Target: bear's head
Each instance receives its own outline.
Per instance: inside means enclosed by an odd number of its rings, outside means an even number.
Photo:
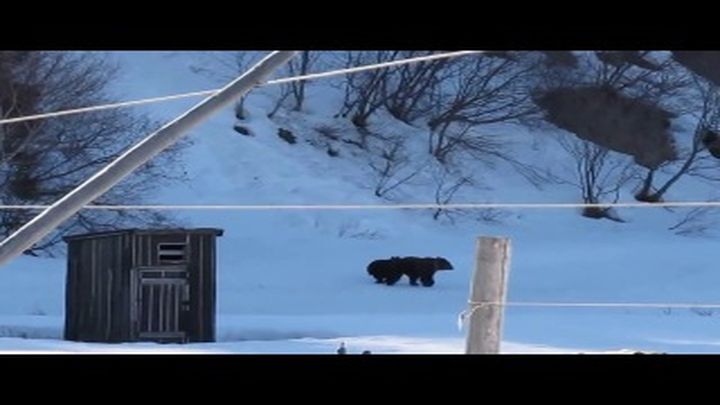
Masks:
[[[434,267],[437,270],[453,270],[454,268],[450,262],[446,259],[442,257],[436,257],[433,259]]]

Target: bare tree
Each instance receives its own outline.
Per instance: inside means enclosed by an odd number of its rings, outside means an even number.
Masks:
[[[287,65],[290,76],[305,75],[309,73],[312,67],[319,59],[319,52],[303,51],[299,54],[299,58],[292,59]],[[289,83],[294,102],[292,109],[294,111],[301,111],[304,103],[306,92],[307,83],[306,79]]]
[[[348,75],[346,77],[344,102],[339,114],[343,117],[351,116],[351,122],[357,127],[363,129],[367,127],[369,117],[384,106],[387,95],[385,91],[387,78],[394,71],[389,68],[382,68]],[[364,51],[360,52],[346,52],[346,67],[352,67],[375,63],[380,63],[395,60],[400,56],[400,51]]]
[[[191,71],[217,81],[224,84],[235,78],[240,74],[259,61],[264,53],[256,51],[223,52],[213,51],[203,52],[199,58],[198,63],[190,66]],[[240,120],[245,120],[245,111],[244,107],[245,97],[243,97],[235,104],[235,117]]]
[[[386,110],[397,119],[411,125],[421,124],[420,119],[429,127],[428,138],[428,151],[440,162],[449,163],[452,154],[456,154],[485,161],[504,160],[536,184],[541,181],[537,171],[528,165],[513,159],[505,147],[506,141],[479,130],[484,126],[492,124],[518,122],[533,115],[538,109],[532,102],[530,94],[538,65],[537,58],[520,56],[509,58],[471,56],[461,58],[440,60],[375,70],[348,76],[345,83],[345,98],[339,115],[349,117],[358,130],[362,147],[368,148],[368,139],[372,134],[367,128],[368,118],[382,110]],[[393,51],[347,52],[346,57],[346,67],[431,54],[435,51]]]
[[[210,78],[220,80],[224,83],[236,77],[262,58],[263,52],[253,51],[240,51],[238,52],[207,52],[203,54],[198,64],[191,66],[192,71]],[[292,111],[301,111],[305,100],[308,81],[302,80],[280,84],[274,105],[267,115],[271,118],[292,99]],[[289,76],[307,75],[320,60],[320,51],[301,51],[298,58],[294,58],[280,71]],[[237,119],[245,119],[244,108],[244,98],[237,103],[235,110]]]
[[[451,203],[456,193],[463,187],[470,186],[474,184],[473,180],[468,176],[450,172],[445,166],[439,166],[432,172],[435,186],[434,195],[434,200],[437,205],[445,205]],[[433,219],[438,220],[442,214],[446,215],[452,222],[452,214],[458,210],[445,209],[443,208],[437,208],[433,214]]]
[[[538,85],[540,89],[546,89],[569,87],[601,87],[613,89],[634,98],[656,103],[663,104],[684,92],[688,84],[688,77],[687,72],[677,66],[670,57],[655,59],[650,51],[597,51],[595,52],[582,52],[575,56],[578,63],[573,69],[555,66],[537,70]]]
[[[50,204],[78,185],[149,132],[156,124],[144,116],[117,109],[47,119],[0,125],[0,187],[3,191],[1,200],[5,204]],[[0,112],[4,118],[106,103],[111,101],[106,95],[106,89],[118,69],[99,54],[76,52],[0,52]],[[141,201],[155,190],[161,182],[180,180],[185,176],[178,165],[178,146],[162,154],[97,200],[99,204],[131,204]],[[63,233],[78,230],[102,230],[142,223],[151,226],[166,223],[167,217],[152,212],[104,211],[95,210],[78,213],[60,229],[26,253],[37,254],[41,252],[52,254]],[[0,210],[0,234],[7,235],[32,218],[34,213],[27,211]]]
[[[697,119],[690,144],[681,154],[682,158],[675,162],[671,162],[656,169],[649,169],[643,177],[640,188],[635,197],[638,201],[651,202],[657,202],[662,201],[665,194],[684,176],[690,176],[699,178],[712,182],[720,182],[720,175],[718,171],[720,165],[715,157],[707,153],[703,153],[707,148],[703,141],[709,131],[717,131],[720,126],[720,93],[712,84],[696,79],[694,88],[696,91],[698,103],[697,112],[692,114]],[[669,173],[663,182],[658,187],[654,183],[657,179],[657,174],[662,171]]]
[[[685,214],[681,215],[677,221],[667,229],[680,236],[705,236],[711,231],[717,228],[718,222],[716,213],[718,208],[712,207],[696,207],[688,210]],[[716,198],[709,201],[719,201]]]
[[[287,101],[292,97],[293,104],[291,110],[294,111],[301,111],[306,96],[306,88],[309,83],[305,80],[299,80],[281,84],[277,100],[273,108],[267,115],[271,119],[281,108],[286,107]],[[288,76],[298,76],[308,74],[313,65],[317,63],[319,56],[319,52],[301,51],[299,58],[295,58],[289,61],[287,65],[281,69],[287,72]]]
[[[490,190],[490,188],[482,184],[477,178],[470,174],[463,172],[460,167],[452,168],[445,164],[441,164],[435,160],[432,164],[430,173],[434,202],[439,205],[447,205],[453,203],[458,193],[462,190],[470,188],[477,190]],[[456,219],[461,217],[486,223],[499,223],[507,214],[499,210],[490,208],[486,209],[437,208],[433,212],[433,220],[439,220],[442,218],[447,219],[451,223],[455,223]]]
[[[536,112],[537,108],[530,99],[530,86],[531,74],[536,70],[536,63],[519,63],[514,60],[500,58],[486,57],[481,55],[456,59],[448,67],[444,80],[434,88],[436,93],[432,96],[433,107],[427,123],[429,128],[428,149],[430,153],[442,160],[458,144],[458,140],[478,132],[471,130],[484,125],[515,122]]]
[[[378,158],[371,158],[369,165],[375,174],[376,179],[376,183],[374,187],[374,194],[378,197],[382,197],[411,180],[422,171],[424,165],[419,165],[412,167],[410,158],[405,153],[403,139],[397,138],[383,144],[382,152]]]
[[[447,60],[438,60],[372,70],[348,75],[344,82],[344,101],[337,116],[349,117],[352,123],[357,127],[361,145],[367,149],[367,140],[370,133],[367,127],[369,118],[381,110],[386,110],[397,119],[410,124],[429,113],[432,108],[433,88],[441,82],[446,70]],[[370,51],[356,52],[352,51],[345,54],[345,68],[433,54],[435,51]]]
[[[609,201],[613,203],[618,202],[621,189],[631,180],[635,169],[631,161],[619,156],[611,155],[611,152],[590,142],[576,139],[563,138],[559,138],[559,142],[562,147],[573,159],[575,176],[573,179],[564,179],[560,182],[574,186],[580,190],[582,201],[588,204],[601,204]],[[582,216],[598,219],[604,218],[620,222],[625,222],[609,207],[583,207]]]
[[[433,109],[432,98],[436,88],[442,83],[448,71],[447,67],[450,62],[447,58],[430,61],[403,65],[392,69],[382,84],[382,89],[384,104],[388,112],[397,119],[408,124],[412,124],[417,120],[429,114]],[[437,53],[433,51],[407,51],[400,54],[403,59],[429,55]]]
[[[644,52],[623,51],[619,52],[585,52],[578,54],[578,66],[570,71],[549,68],[541,72],[534,94],[535,101],[544,111],[546,120],[561,128],[573,133],[578,137],[614,151],[633,156],[639,165],[652,169],[677,158],[675,142],[671,132],[671,120],[683,112],[685,102],[678,101],[688,86],[688,75],[669,58]]]
[[[588,95],[584,110],[570,108],[563,118],[558,110],[549,115],[552,122],[599,146],[634,156],[638,168],[629,172],[639,183],[635,195],[636,200],[652,203],[662,201],[669,190],[686,176],[694,176],[710,182],[720,180],[718,161],[704,151],[703,140],[709,130],[717,131],[718,126],[716,115],[718,100],[715,88],[690,74],[666,55],[659,55],[646,52],[625,51],[583,53],[578,68],[570,74],[562,75],[549,74],[542,85],[550,88],[575,89]],[[695,117],[695,126],[687,146],[679,147],[669,119],[689,115]],[[584,161],[591,163],[602,156],[587,150],[588,153],[575,153],[576,162]],[[588,187],[589,181],[575,182],[584,191],[584,200],[596,200]],[[703,211],[695,211],[678,223],[697,222]],[[580,103],[582,96],[570,97],[569,108]],[[626,176],[617,176],[624,185]],[[611,186],[608,196],[616,193]],[[585,214],[604,216],[601,212]]]
[[[282,84],[280,87],[278,96],[274,106],[271,110],[267,115],[267,117],[272,119],[275,114],[281,109],[287,100],[293,93],[292,86],[289,84]]]

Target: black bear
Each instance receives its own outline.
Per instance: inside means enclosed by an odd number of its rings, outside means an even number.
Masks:
[[[432,286],[435,282],[433,277],[436,271],[443,270],[452,270],[453,266],[447,259],[440,257],[428,257],[424,258],[416,257],[392,257],[389,259],[376,260],[367,265],[367,273],[374,277],[377,283],[384,283],[388,285],[394,285],[405,274],[409,279],[411,285],[417,286],[419,279],[423,286],[428,287]]]

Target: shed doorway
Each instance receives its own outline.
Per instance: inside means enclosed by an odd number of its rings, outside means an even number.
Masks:
[[[137,335],[137,340],[142,341],[176,342],[181,343],[186,342],[187,336],[187,316],[190,309],[190,286],[188,282],[188,274],[186,266],[165,266],[134,269],[134,274],[133,303],[134,301],[133,321]]]

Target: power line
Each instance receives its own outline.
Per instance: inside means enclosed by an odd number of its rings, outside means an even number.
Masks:
[[[589,208],[655,208],[710,207],[715,208],[720,207],[720,201],[680,201],[678,202],[662,202],[654,203],[632,202],[599,204],[575,203],[468,203],[446,204],[243,204],[239,205],[233,204],[154,204],[132,205],[86,205],[82,209],[121,210],[246,210],[250,211],[267,210],[378,210],[411,209],[546,209]],[[13,210],[32,210],[47,209],[50,205],[0,205],[0,209]]]
[[[11,118],[0,119],[0,125],[76,114],[90,112],[148,104],[186,98],[213,95],[221,89],[206,90],[135,100],[78,108]],[[459,51],[453,52],[430,55],[380,63],[336,70],[277,79],[269,81],[258,87],[308,80],[316,79],[348,74],[389,67],[466,55],[481,53],[485,51]]]

